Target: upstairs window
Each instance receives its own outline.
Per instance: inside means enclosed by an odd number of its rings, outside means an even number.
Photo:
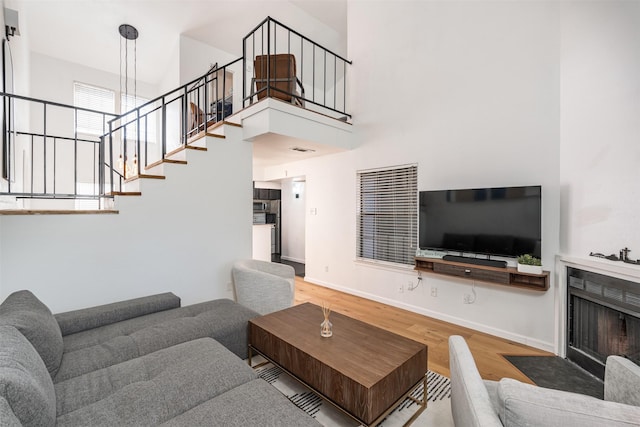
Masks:
[[[384,169],[361,171],[357,173],[357,257],[362,259],[412,265],[417,247],[417,221],[418,215],[417,166],[411,165]]]
[[[115,111],[115,91],[77,82],[74,85],[74,106],[113,114]],[[85,111],[77,111],[76,122],[75,124],[76,132],[84,134],[99,136],[105,134],[108,130],[107,123],[112,117]]]

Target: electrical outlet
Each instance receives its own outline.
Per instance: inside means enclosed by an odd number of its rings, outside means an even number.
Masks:
[[[325,266],[325,272],[329,272],[329,266]]]
[[[469,294],[464,294],[463,299],[463,303],[466,304],[470,304],[471,302],[471,295]]]
[[[414,290],[414,286],[412,281],[408,281],[407,286],[407,290],[412,291]]]
[[[437,287],[431,287],[431,296],[433,297],[437,297]]]
[[[402,285],[400,285],[398,291],[399,293],[403,293],[404,291],[404,286]]]

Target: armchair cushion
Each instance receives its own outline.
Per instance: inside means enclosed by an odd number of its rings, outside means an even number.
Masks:
[[[39,300],[34,294],[27,290],[12,292],[0,306],[0,325],[8,325],[13,326],[21,332],[36,350],[42,359],[51,377],[55,376],[61,363],[63,352],[63,341],[61,331],[57,322],[48,307]]]
[[[498,392],[500,405],[499,412],[500,419],[505,427],[513,426],[578,427],[619,427],[640,426],[640,407],[604,401],[590,396],[544,388],[522,383],[513,379],[505,378],[500,381]]]

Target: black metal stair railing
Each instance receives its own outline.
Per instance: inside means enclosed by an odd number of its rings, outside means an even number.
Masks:
[[[243,108],[265,97],[277,98],[308,109],[313,110],[344,120],[352,118],[347,108],[347,84],[349,68],[352,62],[313,41],[296,31],[272,18],[268,17],[243,38]]]
[[[115,114],[99,111],[7,93],[0,93],[3,101],[2,180],[0,195],[14,197],[18,199],[98,199],[103,195],[99,190],[98,172],[100,168],[98,161],[100,149],[100,138],[82,134],[76,128],[79,113],[89,114],[100,120],[105,130],[107,123]],[[16,130],[16,121],[21,128],[28,125],[30,132]]]
[[[233,79],[230,70],[242,66],[241,57],[221,67],[215,65],[204,75],[108,121],[104,141],[101,164],[104,164],[100,177],[101,188],[111,187],[115,191],[122,191],[123,183],[128,179],[145,174],[147,167],[163,161],[170,152],[187,144],[210,126],[227,118],[233,114]]]

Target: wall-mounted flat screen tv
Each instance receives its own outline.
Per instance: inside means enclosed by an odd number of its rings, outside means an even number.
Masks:
[[[521,186],[517,187],[423,191],[419,192],[419,245],[421,249],[432,249],[452,252],[482,254],[511,257],[516,257],[523,254],[530,254],[541,258],[541,186]]]

